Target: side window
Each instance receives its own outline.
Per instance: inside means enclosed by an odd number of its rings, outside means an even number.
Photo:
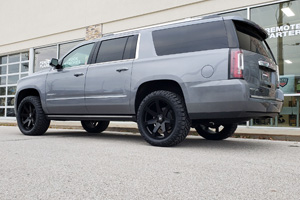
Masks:
[[[135,57],[137,39],[138,35],[135,36],[125,37],[114,39],[103,41],[101,43],[99,51],[97,57],[96,61],[97,63],[113,61],[136,58]]]
[[[123,56],[123,54],[128,37],[122,37],[124,38],[119,38],[110,40],[102,41],[98,54],[96,62],[98,63],[111,61],[122,60]]]
[[[203,23],[172,28],[154,31],[152,32],[154,44],[157,55],[161,56],[164,55],[192,52],[206,50],[224,48],[228,48],[228,41],[224,23],[223,22],[217,22]]]
[[[93,47],[94,43],[92,43],[80,47],[76,49],[69,54],[63,59],[62,66],[64,68],[68,67],[72,67],[82,65],[86,65],[88,61],[91,51]]]
[[[133,59],[135,58],[136,50],[138,35],[134,35],[136,36],[130,36],[128,39],[125,50],[123,58],[124,60],[127,59]]]

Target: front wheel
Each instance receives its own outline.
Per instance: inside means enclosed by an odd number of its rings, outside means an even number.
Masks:
[[[49,127],[50,121],[46,117],[42,108],[42,106],[39,97],[35,96],[28,96],[23,99],[20,104],[17,111],[17,118],[18,126],[21,132],[25,135],[41,135],[45,133]]]
[[[177,145],[185,139],[189,132],[190,128],[190,122],[186,110],[184,102],[181,96],[172,92],[160,90],[161,91],[154,91],[144,98],[139,107],[137,115],[137,121],[140,133],[146,141],[152,145],[165,147]]]
[[[195,128],[199,135],[208,140],[222,140],[227,138],[233,135],[237,128],[237,124],[233,124],[215,125],[208,125],[200,124],[195,127]]]
[[[81,121],[82,127],[89,133],[100,133],[106,130],[109,125],[110,122],[108,121]]]

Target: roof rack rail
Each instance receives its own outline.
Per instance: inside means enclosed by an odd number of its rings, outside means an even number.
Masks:
[[[214,14],[212,15],[208,15],[201,18],[203,19],[207,19],[214,18],[218,18],[222,16]]]

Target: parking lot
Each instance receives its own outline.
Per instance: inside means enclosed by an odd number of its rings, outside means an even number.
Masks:
[[[45,135],[32,137],[22,135],[16,127],[9,127],[1,126],[0,131],[0,199],[299,199],[300,190],[299,186],[300,176],[300,142],[289,142],[231,138],[223,141],[208,141],[196,136],[190,136],[182,143],[176,147],[168,148],[153,147],[144,141],[139,134],[108,132],[101,134],[88,134],[81,130],[69,130],[49,129]]]

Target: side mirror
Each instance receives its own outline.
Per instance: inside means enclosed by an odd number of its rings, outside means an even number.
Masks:
[[[56,69],[60,69],[63,67],[58,63],[58,59],[54,58],[52,58],[50,63],[48,64],[51,66],[55,68]]]

